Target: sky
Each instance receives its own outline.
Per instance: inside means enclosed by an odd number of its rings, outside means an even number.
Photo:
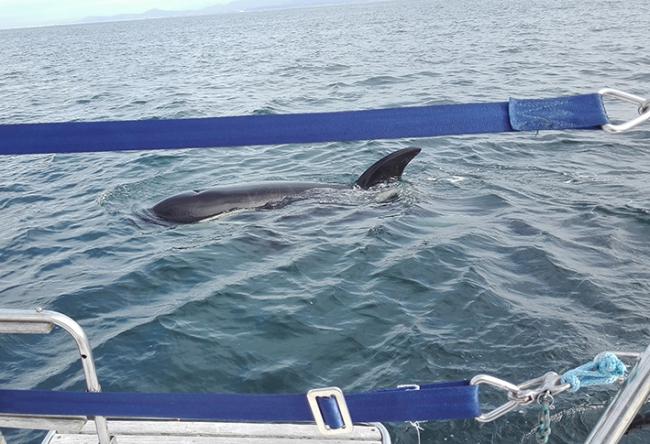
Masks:
[[[229,0],[0,0],[0,28],[10,28],[69,23],[90,16],[102,16],[129,13],[140,13],[151,9],[182,10],[195,9],[207,6],[229,3]]]

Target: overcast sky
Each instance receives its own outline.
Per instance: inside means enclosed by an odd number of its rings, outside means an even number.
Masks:
[[[229,3],[229,0],[0,0],[0,28],[21,27],[66,23],[84,18],[88,16],[95,16],[112,15],[126,13],[138,13],[153,9],[179,10],[194,9],[212,5]]]

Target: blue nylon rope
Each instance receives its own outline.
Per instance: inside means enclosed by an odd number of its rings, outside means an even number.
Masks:
[[[9,124],[0,125],[0,154],[26,154],[142,150],[288,144],[384,139],[415,138],[451,135],[556,129],[595,129],[608,122],[600,95],[588,94],[539,100],[512,100],[508,102],[477,104],[463,104],[322,113],[279,115],[264,115],[187,119],[91,122]]]
[[[595,357],[593,361],[566,372],[562,376],[561,382],[564,384],[570,384],[572,393],[578,391],[580,388],[601,385],[613,384],[625,376],[627,371],[625,364],[613,353],[603,353]]]
[[[0,414],[80,416],[101,416],[116,418],[137,418],[261,422],[313,422],[313,417],[305,395],[265,395],[209,394],[117,393],[111,392],[91,393],[15,390],[0,390]],[[420,390],[396,389],[359,393],[346,394],[345,399],[354,422],[391,422],[466,419],[476,418],[479,414],[478,387],[469,385],[468,380],[422,386]],[[319,398],[319,404],[328,425],[333,428],[341,427],[342,423],[336,401],[329,398]]]

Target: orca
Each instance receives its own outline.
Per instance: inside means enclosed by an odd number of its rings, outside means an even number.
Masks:
[[[225,213],[242,209],[251,209],[267,207],[275,203],[279,203],[313,189],[334,189],[349,188],[350,185],[323,183],[297,182],[262,182],[257,184],[234,185],[225,186],[202,191],[195,191],[179,194],[166,199],[156,204],[151,210],[158,218],[169,222],[182,224],[193,223]],[[420,153],[421,148],[406,148],[392,153],[373,164],[357,179],[353,186],[365,190],[380,183],[400,179],[404,169],[415,156]]]

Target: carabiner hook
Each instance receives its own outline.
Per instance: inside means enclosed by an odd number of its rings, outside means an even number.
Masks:
[[[471,379],[470,385],[487,385],[498,389],[507,392],[509,398],[516,397],[519,391],[519,387],[516,385],[501,379],[488,375],[480,374]],[[475,418],[478,422],[485,423],[493,421],[515,409],[521,405],[520,401],[512,399],[511,400],[491,411],[487,413],[484,413]]]
[[[489,412],[482,414],[475,419],[479,422],[484,423],[493,421],[519,407],[529,405],[537,400],[546,394],[552,396],[564,392],[570,388],[570,384],[562,384],[560,375],[554,372],[549,372],[540,377],[535,378],[518,385],[513,384],[495,377],[487,375],[476,375],[470,382],[471,385],[487,385],[506,392],[509,401]]]
[[[619,124],[606,124],[602,126],[602,129],[611,133],[618,133],[627,131],[649,120],[650,120],[650,100],[633,94],[610,88],[603,88],[597,92],[603,97],[611,97],[630,103],[637,105],[639,114],[639,116],[627,122]]]

